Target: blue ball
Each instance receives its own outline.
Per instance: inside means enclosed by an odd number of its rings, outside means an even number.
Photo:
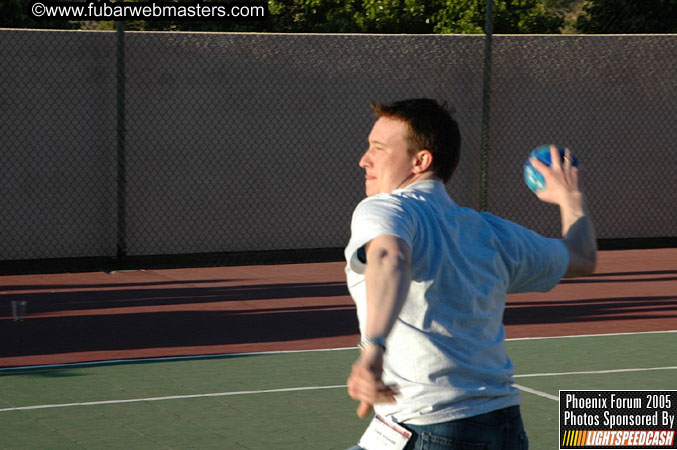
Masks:
[[[550,167],[551,163],[551,154],[549,144],[535,148],[530,154],[525,163],[523,172],[525,181],[530,190],[531,190],[535,193],[545,188],[545,180],[542,174],[531,165],[529,158],[534,157]],[[557,146],[563,162],[565,151],[565,147]],[[579,162],[578,158],[572,154],[572,166],[578,166]]]

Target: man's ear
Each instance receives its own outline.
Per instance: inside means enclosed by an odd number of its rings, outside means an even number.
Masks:
[[[413,170],[415,174],[420,174],[432,169],[433,156],[432,152],[426,149],[422,149],[417,152]]]

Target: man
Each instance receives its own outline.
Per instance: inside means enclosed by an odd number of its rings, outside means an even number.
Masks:
[[[365,418],[374,407],[389,429],[400,426],[412,434],[405,449],[434,448],[520,449],[529,447],[519,411],[519,390],[512,385],[513,366],[505,351],[502,319],[507,292],[548,291],[564,276],[578,276],[593,273],[596,259],[595,236],[578,183],[578,169],[572,166],[568,149],[563,160],[556,148],[552,147],[552,166],[530,161],[544,176],[547,186],[536,195],[543,201],[560,205],[563,239],[548,239],[506,220],[456,205],[449,197],[444,186],[458,165],[460,144],[459,128],[446,109],[430,99],[414,99],[371,106],[378,117],[369,136],[369,146],[359,163],[365,171],[366,198],[356,207],[352,221],[352,235],[345,252],[348,287],[357,306],[361,335],[361,353],[348,379],[348,395],[360,402],[356,414]],[[361,441],[371,441],[370,427]]]

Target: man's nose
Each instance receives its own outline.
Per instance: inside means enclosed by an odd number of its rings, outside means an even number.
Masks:
[[[365,152],[361,158],[359,162],[359,167],[364,168],[368,167],[369,164],[368,153],[369,152]]]

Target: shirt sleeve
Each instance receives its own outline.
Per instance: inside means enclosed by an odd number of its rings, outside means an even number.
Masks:
[[[569,254],[563,242],[559,239],[545,238],[541,236],[542,240],[539,245],[538,251],[532,247],[523,259],[524,263],[518,265],[517,270],[514,271],[514,276],[508,292],[545,292],[551,290],[558,284],[565,274],[569,263]]]
[[[413,221],[403,206],[403,199],[391,194],[380,194],[367,198],[360,202],[354,211],[351,223],[351,238],[345,250],[345,257],[348,264],[355,273],[363,273],[366,265],[358,256],[358,251],[375,238],[384,235],[391,235],[401,238],[411,249],[413,240],[414,228]]]
[[[559,239],[545,237],[529,229],[514,223],[499,219],[494,217],[493,220],[502,222],[496,228],[503,235],[499,237],[502,244],[503,258],[510,275],[508,293],[529,292],[547,292],[556,286],[567,271],[569,263],[569,253],[563,242]]]

